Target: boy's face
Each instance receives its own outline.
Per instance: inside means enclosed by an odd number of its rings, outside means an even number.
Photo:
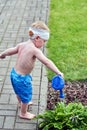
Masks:
[[[43,39],[38,36],[35,38],[35,45],[37,48],[41,48],[46,42],[47,41]]]

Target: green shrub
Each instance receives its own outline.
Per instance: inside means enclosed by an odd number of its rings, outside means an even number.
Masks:
[[[69,103],[67,106],[65,103],[61,102],[59,102],[56,106],[54,110],[48,110],[44,112],[44,113],[37,116],[38,119],[41,119],[39,123],[39,128],[42,130],[87,130],[87,106],[84,106],[80,103]]]

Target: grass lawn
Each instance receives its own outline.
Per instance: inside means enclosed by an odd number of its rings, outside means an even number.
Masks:
[[[65,80],[72,80],[70,81],[79,80],[83,80],[87,79],[87,0],[51,0],[50,5],[50,13],[49,20],[48,24],[51,31],[50,34],[50,38],[47,44],[47,54],[48,58],[50,58],[64,74]],[[48,78],[50,79],[55,75],[52,71],[48,70]]]

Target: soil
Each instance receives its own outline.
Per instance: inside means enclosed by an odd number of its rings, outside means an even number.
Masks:
[[[87,80],[85,81],[80,81],[68,82],[70,81],[65,82],[65,86],[64,86],[63,90],[65,97],[64,98],[60,98],[59,96],[59,92],[57,89],[57,91],[52,88],[51,83],[51,82],[48,83],[48,87],[47,102],[47,109],[51,110],[55,108],[54,107],[57,103],[58,102],[62,101],[66,103],[67,104],[71,102],[80,102],[84,105],[87,105]]]

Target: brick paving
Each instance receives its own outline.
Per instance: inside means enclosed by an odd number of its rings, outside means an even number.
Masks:
[[[15,46],[18,43],[28,40],[28,29],[30,24],[35,21],[40,20],[44,21],[47,25],[49,13],[49,8],[50,0],[0,0],[0,52],[1,52],[7,48]],[[14,65],[16,60],[16,55],[10,57],[6,57],[6,59],[0,60],[0,130],[38,130],[38,120],[27,120],[21,119],[18,117],[19,109],[17,105],[18,103],[15,95],[11,85],[10,80],[9,74],[11,69]],[[32,75],[33,79],[33,102],[35,104],[28,109],[33,113],[37,115],[45,110],[46,106],[47,86],[48,82],[47,80],[45,67],[38,61],[37,60],[36,65],[31,75]],[[45,54],[45,50],[43,47],[42,50]]]

